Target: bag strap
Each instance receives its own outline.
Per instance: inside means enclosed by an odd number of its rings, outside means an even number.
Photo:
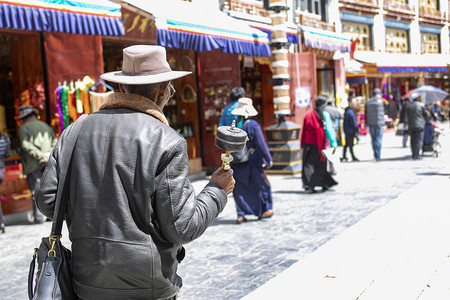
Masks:
[[[69,182],[66,178],[68,170],[71,168],[73,157],[73,152],[78,139],[79,134],[82,126],[83,120],[89,115],[84,114],[73,123],[71,130],[66,138],[66,143],[62,151],[66,151],[68,155],[64,157],[70,158],[69,162],[66,167],[64,160],[59,162],[61,164],[60,168],[61,172],[59,177],[57,190],[56,195],[56,200],[54,210],[51,233],[50,237],[55,239],[59,239],[61,235],[63,221],[66,210],[67,205],[68,197],[63,197],[64,191],[67,191],[68,185],[69,187]]]

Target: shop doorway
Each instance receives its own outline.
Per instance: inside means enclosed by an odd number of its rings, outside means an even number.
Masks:
[[[328,100],[333,102],[335,106],[336,104],[336,99],[335,76],[335,70],[332,68],[324,68],[320,69],[317,69],[317,87],[318,95],[322,95],[326,96]]]

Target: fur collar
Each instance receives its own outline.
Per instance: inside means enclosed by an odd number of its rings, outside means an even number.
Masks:
[[[146,113],[156,118],[168,126],[168,122],[161,109],[151,100],[142,96],[133,94],[127,94],[118,92],[114,92],[106,97],[105,102],[100,106],[100,110],[104,109],[117,108],[128,108],[137,111],[141,112]]]

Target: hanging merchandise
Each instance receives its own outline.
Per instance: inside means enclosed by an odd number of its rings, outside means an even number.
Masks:
[[[60,103],[62,112],[62,115],[59,117],[63,119],[63,124],[64,124],[62,129],[67,128],[70,124],[69,112],[68,105],[68,101],[69,87],[67,86],[67,82],[65,81],[61,89],[60,99]]]
[[[89,88],[89,95],[91,110],[93,112],[98,111],[100,107],[104,102],[107,96],[113,93],[114,92],[114,88],[107,84],[106,83],[103,79],[99,78],[99,81],[95,84]],[[98,88],[100,87],[102,86],[109,91],[103,93],[97,92]]]
[[[71,81],[69,85],[67,101],[68,112],[69,118],[69,123],[70,123],[74,122],[77,118],[77,112],[76,108],[75,97],[76,91],[75,86],[73,81]]]
[[[60,100],[61,94],[62,86],[59,82],[58,84],[58,86],[55,90],[56,106],[57,106],[58,114],[56,117],[59,119],[59,123],[60,131],[61,133],[64,129],[64,125],[62,108],[61,103],[61,98]]]

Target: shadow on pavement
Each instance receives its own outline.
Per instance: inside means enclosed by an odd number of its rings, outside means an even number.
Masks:
[[[386,161],[402,161],[411,160],[412,162],[412,158],[411,155],[407,155],[405,156],[397,157],[385,158],[381,158],[381,162]]]
[[[450,176],[450,173],[446,173],[432,172],[424,172],[420,173],[417,173],[417,175],[432,176]]]
[[[210,226],[223,225],[237,225],[235,219],[221,219],[217,218],[212,222]],[[248,223],[260,221],[259,219],[255,219],[251,218],[251,219],[246,217],[247,219],[247,221],[240,224],[241,225],[245,225],[243,224]]]

